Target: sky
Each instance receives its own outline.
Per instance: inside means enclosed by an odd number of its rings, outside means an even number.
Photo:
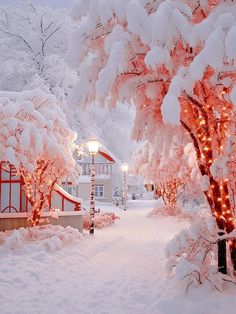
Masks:
[[[71,8],[75,0],[33,0],[31,1],[35,4],[42,5],[49,5],[55,8]],[[0,5],[3,5],[13,3],[20,2],[20,0],[0,0]]]

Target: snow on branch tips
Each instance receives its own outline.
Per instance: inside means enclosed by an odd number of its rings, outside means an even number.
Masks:
[[[1,44],[0,49],[1,60],[0,67],[0,90],[12,90],[16,91],[29,90],[38,88],[46,92],[56,95],[61,105],[66,101],[66,97],[76,77],[76,72],[68,67],[65,62],[64,57],[69,38],[73,28],[73,23],[65,10],[54,9],[49,6],[34,5],[31,1],[14,1],[14,3],[4,6],[0,6],[0,40]]]
[[[32,208],[31,224],[36,225],[39,223],[41,211],[50,204],[51,195],[55,185],[61,179],[69,172],[75,176],[74,160],[72,154],[76,137],[75,133],[68,127],[64,114],[57,104],[55,97],[38,90],[33,91],[25,91],[20,93],[8,92],[0,92],[0,115],[1,119],[0,138],[0,160],[8,162],[14,165],[24,180],[24,188]]]

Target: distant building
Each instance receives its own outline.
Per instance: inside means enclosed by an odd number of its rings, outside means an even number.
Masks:
[[[99,151],[95,158],[95,166],[96,170],[95,183],[95,199],[105,202],[112,202],[113,192],[113,186],[112,182],[113,176],[113,166],[115,162],[114,158],[108,153],[103,151]],[[90,156],[86,156],[76,162],[81,166],[81,174],[78,178],[78,183],[72,183],[69,179],[62,182],[62,187],[70,194],[80,198],[85,201],[90,199],[90,172],[91,158]]]

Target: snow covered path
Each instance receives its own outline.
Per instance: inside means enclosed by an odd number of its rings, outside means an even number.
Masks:
[[[146,215],[153,206],[153,202],[149,201],[136,202],[129,203],[129,209],[125,212],[119,212],[121,219],[112,227],[96,232],[93,238],[85,234],[85,239],[62,250],[51,253],[41,250],[32,250],[19,254],[1,256],[0,261],[0,314],[6,314],[63,313],[88,314],[92,313],[101,314],[207,314],[232,313],[232,308],[236,308],[236,290],[229,290],[225,296],[216,292],[208,293],[203,289],[193,290],[187,296],[176,280],[167,278],[164,269],[165,265],[164,248],[166,243],[184,225],[183,221],[177,223],[177,219],[171,218],[147,219]]]

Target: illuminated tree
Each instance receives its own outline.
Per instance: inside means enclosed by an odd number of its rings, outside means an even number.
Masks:
[[[0,67],[0,90],[9,91],[17,91],[28,90],[39,88],[47,93],[51,93],[56,96],[59,106],[63,107],[67,119],[72,129],[76,131],[78,136],[77,141],[82,142],[86,141],[90,138],[96,138],[100,141],[114,153],[118,159],[129,161],[132,149],[136,144],[130,142],[130,124],[133,123],[134,110],[122,104],[116,107],[111,114],[105,106],[102,110],[100,106],[92,104],[86,108],[72,108],[68,106],[68,96],[73,85],[77,78],[76,70],[69,68],[65,61],[65,55],[68,48],[68,44],[71,33],[74,28],[74,24],[70,18],[67,10],[51,8],[50,6],[44,6],[36,5],[34,1],[20,0],[4,6],[0,0],[0,54],[1,58]],[[123,147],[121,151],[118,143],[125,138],[128,140],[123,141]],[[108,131],[112,127],[116,136]],[[117,175],[116,186],[121,183],[118,181],[119,175]]]
[[[175,132],[175,136],[171,128],[166,127],[161,129],[161,134],[155,137],[153,137],[152,142],[145,141],[139,149],[135,153],[133,158],[134,164],[133,169],[134,173],[143,177],[149,181],[153,182],[155,187],[157,196],[162,197],[165,205],[172,207],[177,206],[177,198],[178,194],[187,183],[191,184],[192,182],[190,175],[190,169],[184,157],[184,145],[185,143],[183,134],[179,128],[174,128]]]
[[[75,134],[68,126],[65,120],[65,116],[57,104],[54,96],[46,94],[40,91],[21,92],[20,93],[8,92],[0,92],[0,118],[1,122],[0,137],[0,160],[9,162],[15,166],[24,181],[24,187],[26,195],[31,205],[32,216],[30,220],[31,225],[37,225],[40,221],[40,216],[43,209],[50,206],[51,196],[55,186],[68,172],[75,175],[74,164],[74,160],[72,154],[73,144],[76,138]]]
[[[235,62],[236,6],[231,0],[185,1],[140,1],[126,0],[92,1],[76,1],[72,14],[79,24],[79,28],[75,31],[68,59],[71,65],[78,68],[80,77],[73,96],[81,104],[95,101],[115,106],[117,101],[135,103],[137,113],[134,134],[135,139],[145,138],[149,140],[159,130],[161,123],[182,124],[194,146],[197,163],[205,184],[205,194],[219,229],[230,233],[235,227],[235,214],[232,201],[235,190],[235,179],[232,165],[235,161],[235,110],[233,104],[236,100],[235,75]],[[225,241],[219,241],[219,269],[226,273],[225,248]],[[231,240],[231,250],[236,270],[235,241]]]

